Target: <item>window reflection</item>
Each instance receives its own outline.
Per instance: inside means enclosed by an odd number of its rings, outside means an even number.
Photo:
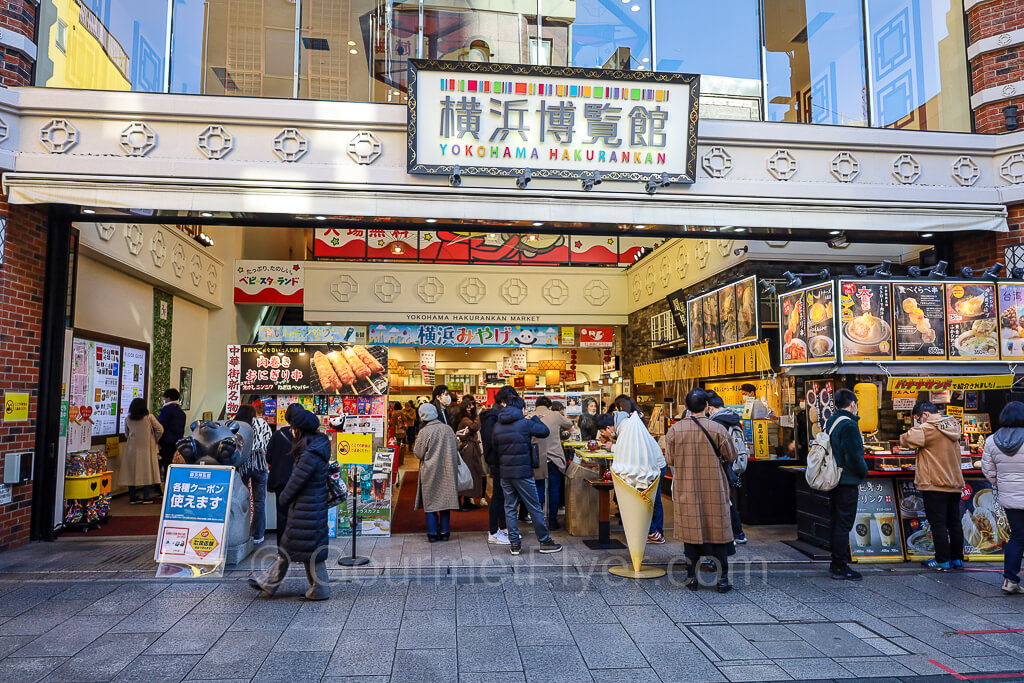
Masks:
[[[303,0],[300,42],[299,97],[311,99],[405,103],[409,59],[417,57],[419,25],[419,1],[347,0]]]
[[[655,23],[658,28],[657,70],[680,73],[701,74],[701,116],[712,118],[759,119],[761,94],[759,4],[757,0],[720,0],[710,3],[699,0],[678,0],[669,3],[661,2],[655,5]]]
[[[651,70],[651,45],[650,0],[576,0],[576,18],[571,22],[572,66],[628,70]],[[549,11],[546,2],[543,8],[546,16]]]
[[[160,92],[164,90],[165,56],[168,32],[168,0],[42,0],[39,11],[39,39],[35,81],[37,85],[72,88]]]
[[[481,3],[471,0],[448,0],[444,2],[424,2],[424,58],[452,61],[525,64],[531,62],[531,55],[548,55],[549,45],[539,46],[536,39],[536,31],[530,32],[530,24],[536,22],[536,0],[502,0],[486,3],[486,9],[480,9]]]
[[[870,58],[873,72],[873,95],[877,124],[886,127],[959,131],[970,131],[969,98],[965,60],[964,15],[961,3],[948,0],[868,0]]]
[[[774,121],[855,125],[867,125],[863,31],[860,0],[764,0],[768,105],[767,118]]]

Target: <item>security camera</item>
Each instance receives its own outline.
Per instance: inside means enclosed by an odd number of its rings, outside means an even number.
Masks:
[[[526,168],[521,176],[516,179],[516,184],[517,188],[521,190],[525,190],[532,178],[530,169]]]
[[[454,166],[452,174],[449,177],[449,183],[451,187],[460,187],[462,184],[461,170],[459,165]]]
[[[590,191],[597,185],[601,184],[602,182],[600,171],[595,171],[593,177],[594,178],[586,178],[582,179],[582,187],[584,191]]]

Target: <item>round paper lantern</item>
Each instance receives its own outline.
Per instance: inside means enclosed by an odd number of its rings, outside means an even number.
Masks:
[[[556,369],[545,370],[545,383],[549,386],[556,385],[560,383],[560,371]]]
[[[536,374],[525,374],[524,377],[525,387],[530,388],[536,387],[537,382],[537,378]]]
[[[539,361],[538,368],[543,371],[556,370],[560,371],[566,369],[566,362],[563,360],[558,360],[548,359]]]

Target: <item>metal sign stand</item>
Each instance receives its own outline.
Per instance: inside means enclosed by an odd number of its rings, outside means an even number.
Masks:
[[[352,534],[351,553],[351,557],[341,557],[338,561],[339,565],[347,567],[356,567],[365,565],[369,563],[369,558],[361,556],[357,556],[356,549],[356,531],[358,523],[358,500],[360,491],[357,483],[358,475],[353,478],[353,485],[352,489],[354,496],[352,500],[352,513],[351,528]]]

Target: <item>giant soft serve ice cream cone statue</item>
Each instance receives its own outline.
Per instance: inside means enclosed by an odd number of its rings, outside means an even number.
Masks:
[[[611,467],[613,484],[633,567],[613,567],[609,569],[614,574],[635,578],[652,578],[664,575],[664,570],[642,565],[656,497],[660,494],[660,477],[665,461],[662,451],[648,431],[639,414],[635,413],[621,423],[613,450],[613,461]]]

